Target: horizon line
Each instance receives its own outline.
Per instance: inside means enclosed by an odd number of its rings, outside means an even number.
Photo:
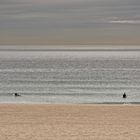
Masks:
[[[125,48],[121,49],[113,49],[109,48],[105,49],[85,49],[81,48],[77,49],[78,48],[74,49],[40,49],[34,48],[32,49],[0,49],[0,51],[140,51],[140,49],[123,49]]]

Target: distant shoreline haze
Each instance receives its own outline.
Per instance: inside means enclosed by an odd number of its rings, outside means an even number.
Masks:
[[[140,51],[140,45],[0,45],[0,51]]]

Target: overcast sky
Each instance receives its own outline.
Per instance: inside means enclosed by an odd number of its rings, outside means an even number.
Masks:
[[[56,45],[65,44],[71,45],[78,44],[113,44],[124,44],[128,45],[135,44],[133,45],[140,44],[140,0],[0,0],[0,44],[15,45],[13,44],[22,45],[48,45],[52,44]]]

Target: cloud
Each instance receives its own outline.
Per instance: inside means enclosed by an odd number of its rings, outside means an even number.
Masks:
[[[140,20],[111,20],[113,21],[109,21],[109,23],[113,23],[118,24],[116,23],[121,24],[140,24]]]

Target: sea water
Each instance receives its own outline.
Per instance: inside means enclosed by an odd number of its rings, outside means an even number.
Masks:
[[[140,51],[87,51],[41,51],[37,51],[32,50],[28,51],[0,51],[0,102],[3,103],[139,103],[140,101]],[[127,94],[127,98],[123,100],[122,96],[124,92]],[[18,97],[13,96],[14,92],[22,95]]]

